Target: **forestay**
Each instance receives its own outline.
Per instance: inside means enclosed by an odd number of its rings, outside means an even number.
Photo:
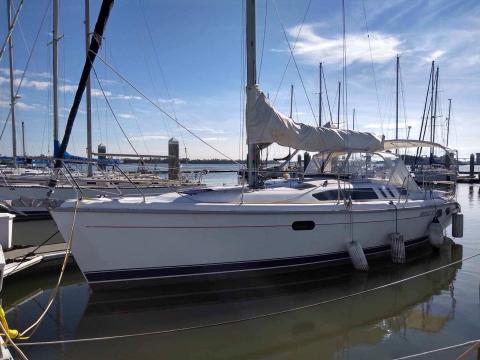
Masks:
[[[320,152],[373,152],[383,148],[382,140],[372,133],[312,126],[296,122],[274,109],[264,93],[259,90],[257,86],[248,90],[247,111],[246,118],[247,144],[274,143],[284,146],[307,151]]]

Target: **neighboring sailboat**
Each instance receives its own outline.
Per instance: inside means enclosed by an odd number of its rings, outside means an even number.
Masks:
[[[449,113],[447,121],[447,128],[446,145],[443,149],[445,153],[441,162],[434,155],[434,147],[430,147],[430,152],[429,159],[421,158],[422,148],[417,149],[417,153],[413,167],[413,172],[415,180],[418,184],[430,186],[439,185],[447,185],[454,188],[458,177],[458,158],[456,150],[448,148],[449,144],[449,134],[451,107],[451,99],[449,99]],[[430,119],[430,142],[435,143],[437,124],[438,90],[439,68],[435,68],[435,63],[433,60],[427,90],[427,95],[425,99],[424,113],[422,117],[422,122],[419,139],[423,139],[427,131],[428,120]],[[429,98],[430,102],[427,110],[427,102]]]
[[[273,186],[262,186],[259,176],[259,150],[263,144],[275,143],[292,148],[338,156],[344,154],[347,161],[353,153],[378,153],[401,145],[384,141],[371,133],[311,126],[295,122],[275,109],[255,82],[255,0],[247,0],[247,80],[246,127],[249,152],[248,161],[249,187],[208,188],[170,193],[143,199],[136,197],[89,199],[66,202],[50,211],[64,238],[68,241],[73,228],[73,256],[90,284],[212,274],[297,270],[353,260],[359,268],[367,269],[366,261],[371,257],[389,254],[393,249],[402,249],[429,241],[439,246],[443,241],[443,231],[461,208],[453,199],[444,198],[442,193],[422,190],[416,186],[400,158],[396,161],[388,179],[359,177],[314,180],[310,181],[291,181]]]

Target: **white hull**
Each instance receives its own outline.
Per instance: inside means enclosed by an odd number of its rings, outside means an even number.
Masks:
[[[456,203],[438,199],[412,201],[397,203],[398,211],[386,201],[353,204],[353,211],[346,211],[343,204],[274,205],[264,204],[188,204],[174,211],[146,205],[135,207],[134,203],[125,211],[125,207],[97,208],[81,203],[76,220],[72,251],[77,263],[90,283],[135,280],[166,277],[286,268],[348,260],[347,245],[351,238],[360,243],[368,257],[390,251],[390,235],[397,230],[403,235],[407,245],[425,241],[428,227],[438,211],[443,214],[438,218],[444,228],[450,223],[452,213],[458,210]],[[72,221],[72,207],[52,210],[52,215],[65,239],[69,238]],[[314,222],[314,228],[310,230],[293,230],[292,224],[299,221]],[[448,208],[448,216],[444,210]]]

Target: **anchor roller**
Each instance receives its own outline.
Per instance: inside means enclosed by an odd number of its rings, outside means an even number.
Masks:
[[[356,241],[351,241],[353,242],[349,242],[347,246],[349,255],[353,265],[356,270],[367,271],[369,270],[369,268],[367,260],[364,252],[362,247],[360,243]]]
[[[428,237],[431,244],[433,246],[438,248],[442,246],[444,243],[443,227],[442,226],[437,218],[436,217],[428,227]]]
[[[452,215],[452,237],[458,238],[462,238],[463,236],[463,222],[464,224],[463,218],[463,214],[460,213],[456,213]]]
[[[390,235],[391,243],[391,257],[393,262],[396,263],[405,263],[406,259],[404,238],[402,234],[395,232]]]

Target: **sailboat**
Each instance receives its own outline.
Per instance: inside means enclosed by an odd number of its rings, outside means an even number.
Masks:
[[[274,143],[295,149],[328,154],[346,163],[353,154],[378,154],[394,147],[408,145],[400,140],[389,141],[366,132],[311,126],[294,121],[274,108],[256,82],[255,59],[255,0],[248,0],[246,8],[247,79],[246,98],[246,126],[248,149],[248,186],[216,187],[172,192],[156,196],[70,200],[51,210],[51,214],[66,241],[72,240],[72,252],[79,267],[91,286],[167,278],[241,274],[247,276],[254,273],[298,270],[352,261],[356,267],[366,270],[370,258],[389,254],[396,249],[401,253],[407,249],[429,241],[439,246],[443,243],[443,231],[460,211],[459,203],[440,192],[421,190],[414,182],[400,158],[395,161],[387,179],[374,175],[372,179],[362,175],[280,183],[275,186],[264,186],[259,176],[259,149],[266,144]]]

